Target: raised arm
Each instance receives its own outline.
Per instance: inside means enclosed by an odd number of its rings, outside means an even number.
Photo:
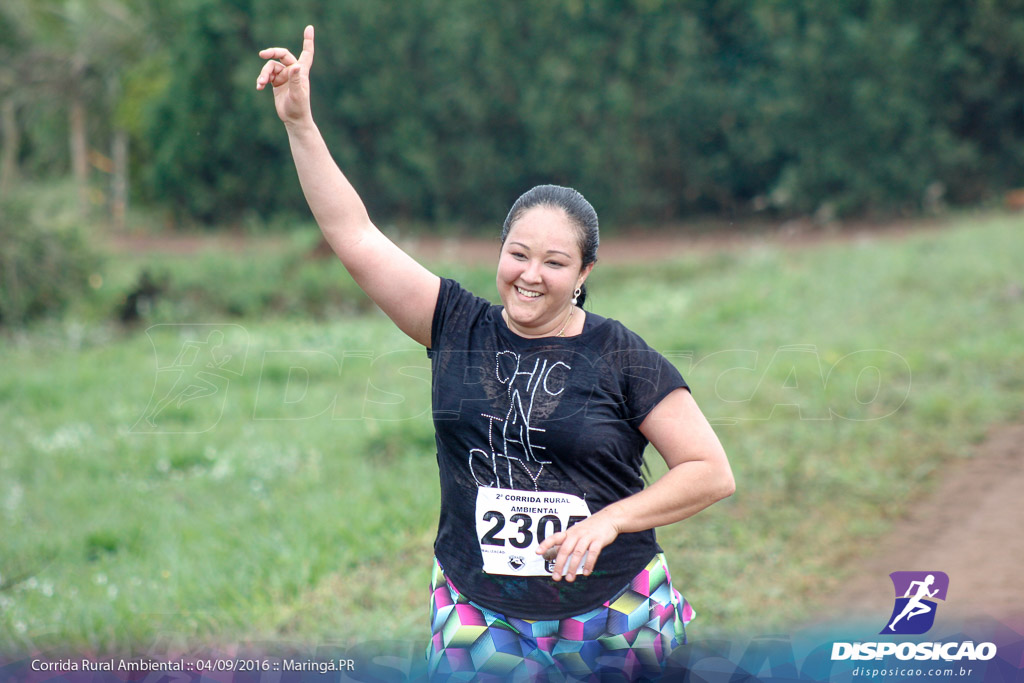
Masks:
[[[373,225],[358,194],[334,161],[313,119],[310,106],[309,74],[314,54],[314,28],[307,25],[304,34],[302,51],[298,59],[286,48],[267,48],[258,53],[266,61],[255,85],[259,91],[272,84],[276,110],[286,128],[295,165],[304,195],[325,238],[354,279],[373,301],[409,336],[425,346],[429,346],[432,318],[441,281],[391,241]]]

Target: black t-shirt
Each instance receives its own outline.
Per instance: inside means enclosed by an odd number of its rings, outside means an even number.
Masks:
[[[441,509],[435,553],[454,585],[471,599],[492,610],[524,619],[558,619],[585,613],[618,595],[659,550],[653,530],[622,534],[602,551],[592,575],[554,582],[534,548],[541,539],[643,488],[642,467],[646,439],[638,428],[651,409],[673,390],[687,386],[675,366],[617,321],[588,312],[582,334],[572,337],[523,338],[509,330],[501,315],[502,308],[469,293],[452,280],[442,279],[431,332],[432,400],[441,488]]]

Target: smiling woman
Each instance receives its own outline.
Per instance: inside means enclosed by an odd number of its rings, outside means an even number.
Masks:
[[[735,490],[726,454],[674,365],[620,323],[583,309],[586,282],[597,260],[598,218],[591,204],[573,189],[548,185],[535,187],[517,200],[504,222],[496,282],[502,305],[495,306],[425,269],[372,225],[361,199],[332,159],[309,111],[309,75],[314,53],[314,28],[307,27],[300,57],[281,47],[259,53],[267,60],[257,80],[258,90],[272,84],[277,112],[286,127],[300,183],[323,234],[355,280],[400,329],[426,347],[432,363],[432,400],[441,492],[431,596],[429,669],[433,678],[485,674],[516,678],[545,674],[580,677],[615,672],[631,679],[663,670],[674,647],[684,642],[693,610],[674,587],[653,528],[686,519]],[[649,441],[665,460],[669,471],[646,488],[642,472],[644,450]]]
[[[582,304],[584,284],[593,267],[596,257],[588,262],[581,256],[586,250],[580,246],[587,236],[560,206],[566,197],[583,197],[573,190],[551,186],[539,186],[526,193],[517,204],[535,201],[545,201],[522,208],[513,207],[503,233],[503,240],[496,278],[498,292],[504,306],[503,317],[509,326],[523,337],[548,337],[557,330],[556,336],[579,334],[583,327],[585,313],[579,308],[579,315],[573,320],[578,305]],[[596,242],[596,213],[592,233]]]

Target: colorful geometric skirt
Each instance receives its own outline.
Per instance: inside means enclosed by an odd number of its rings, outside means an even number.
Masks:
[[[686,642],[686,626],[695,616],[691,606],[672,586],[664,555],[659,553],[632,581],[623,593],[600,607],[578,616],[557,620],[530,620],[511,617],[491,611],[469,600],[448,580],[436,558],[432,575],[431,615],[432,637],[427,649],[428,671],[432,680],[557,681],[571,680],[596,681],[657,679],[672,649]]]

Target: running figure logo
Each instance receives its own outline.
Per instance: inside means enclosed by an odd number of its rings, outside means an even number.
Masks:
[[[894,586],[896,598],[892,613],[886,626],[880,633],[909,635],[922,634],[928,631],[933,625],[936,613],[937,604],[936,600],[945,600],[948,591],[949,579],[945,573],[936,571],[900,571],[889,574]]]
[[[201,433],[213,428],[219,421],[225,408],[227,389],[231,380],[242,377],[248,343],[248,333],[243,327],[236,325],[193,324],[189,325],[159,324],[146,329],[156,356],[156,369],[153,393],[142,415],[129,431],[136,433]]]

